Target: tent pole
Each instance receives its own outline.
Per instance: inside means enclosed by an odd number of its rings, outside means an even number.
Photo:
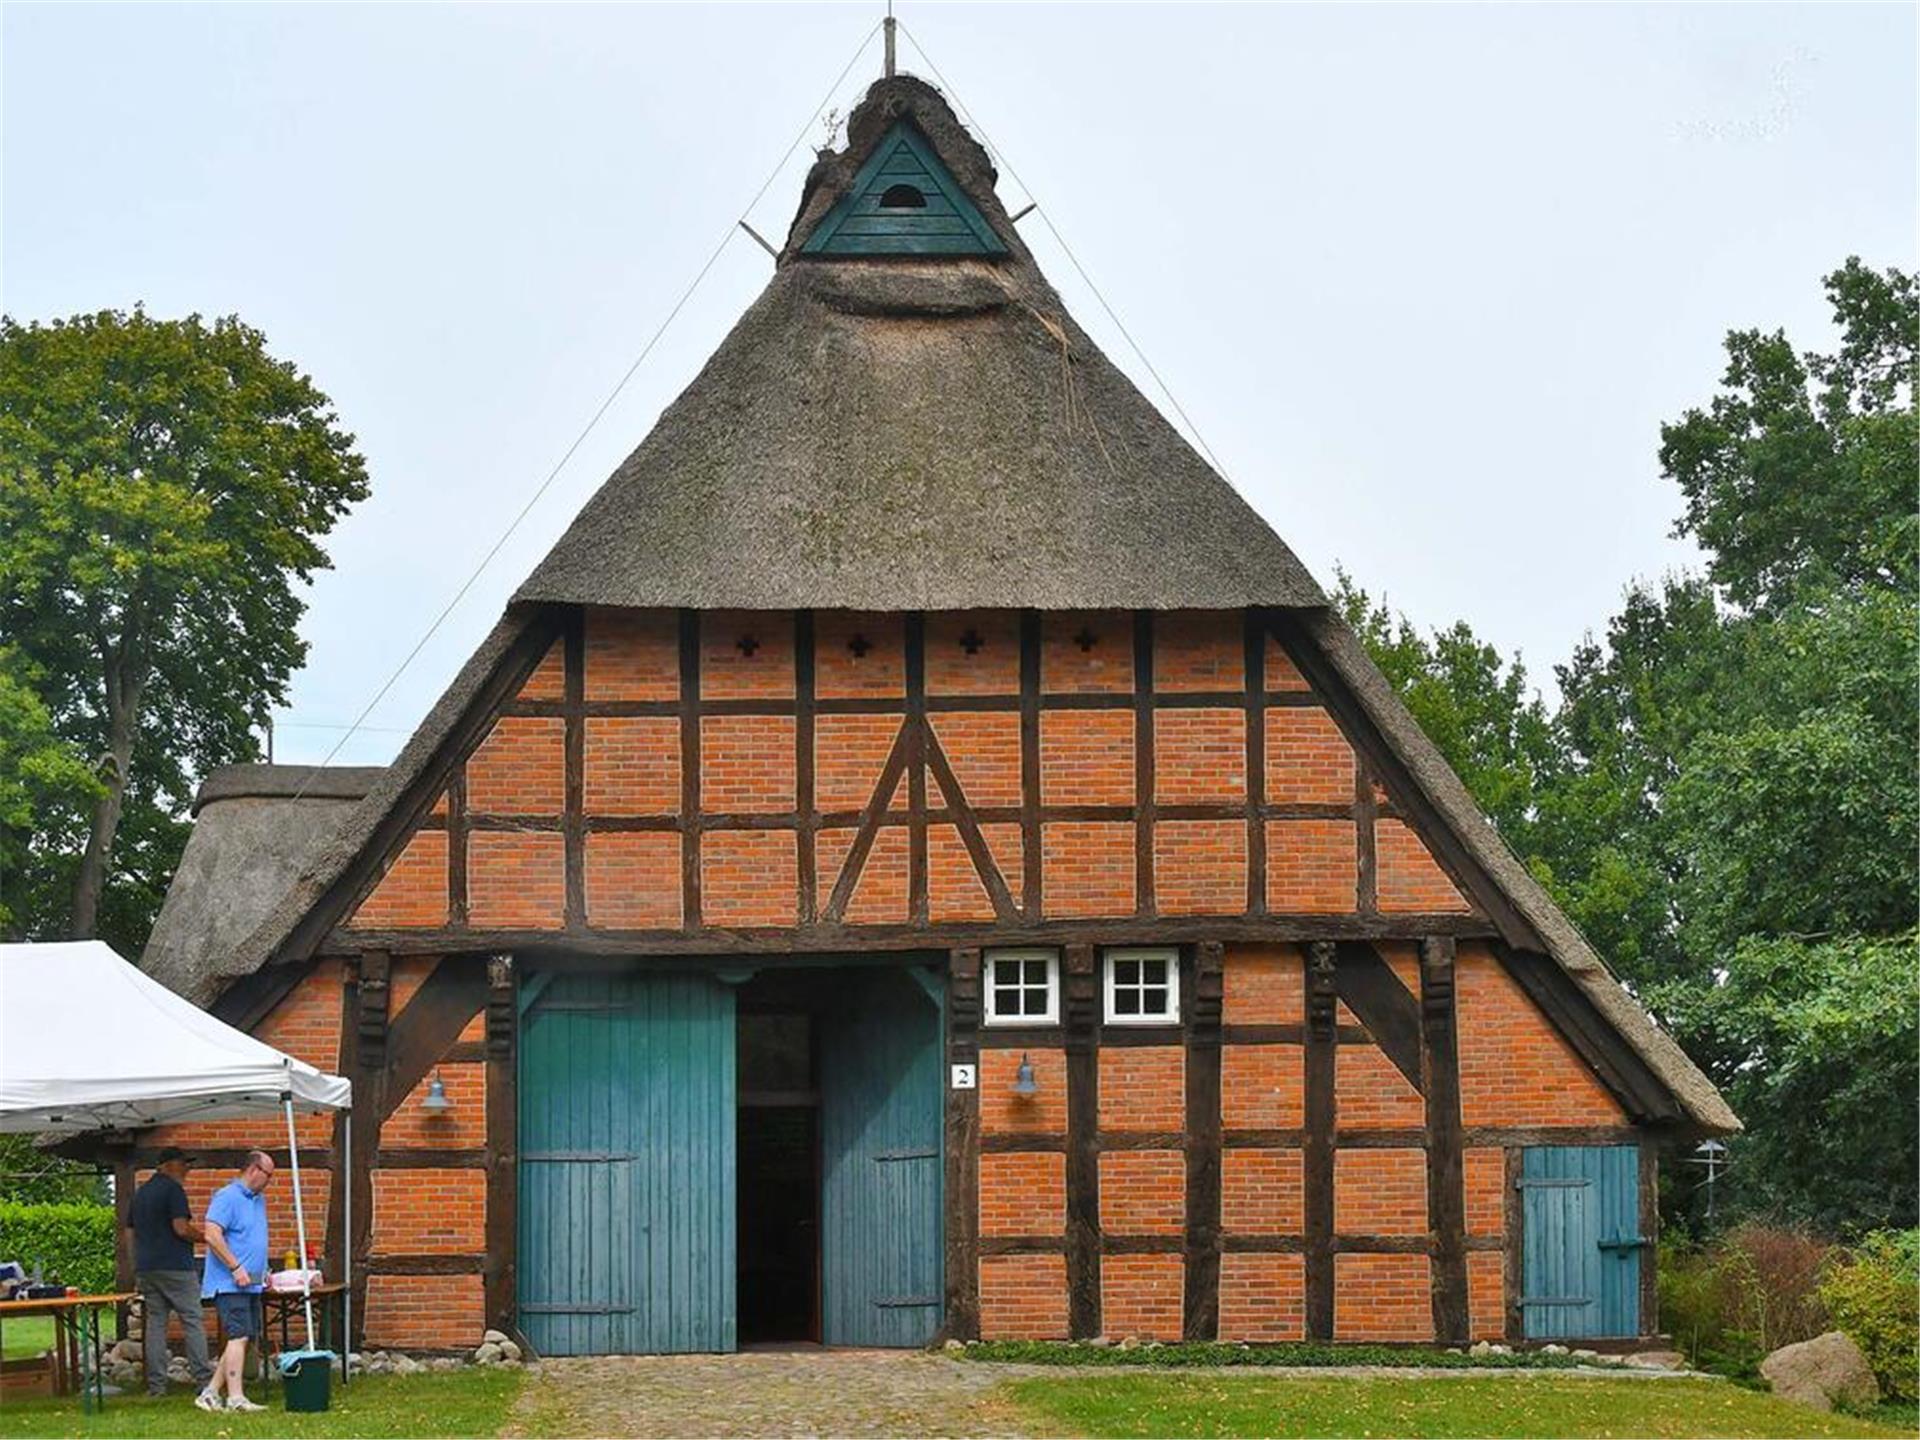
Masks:
[[[350,1382],[352,1345],[352,1301],[353,1293],[352,1260],[353,1230],[352,1223],[353,1165],[352,1111],[349,1106],[344,1117],[344,1173],[342,1246],[344,1286],[341,1297],[343,1304],[344,1328],[343,1332],[342,1379],[343,1386]],[[341,1173],[336,1167],[335,1175],[337,1184]]]
[[[293,1179],[296,1226],[300,1253],[299,1258],[302,1271],[302,1289],[307,1337],[307,1350],[316,1349],[311,1299],[311,1278],[307,1263],[307,1241],[292,1094],[290,1089],[283,1095],[288,1143]]]

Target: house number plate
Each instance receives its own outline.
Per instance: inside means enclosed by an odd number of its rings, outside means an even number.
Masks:
[[[977,1085],[977,1073],[975,1064],[968,1063],[951,1065],[951,1088],[955,1090],[974,1090]]]

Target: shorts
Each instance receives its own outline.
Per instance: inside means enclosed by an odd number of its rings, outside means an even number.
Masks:
[[[260,1329],[259,1320],[260,1297],[256,1294],[243,1292],[222,1292],[213,1296],[216,1311],[222,1330],[228,1339],[252,1339],[257,1337]]]

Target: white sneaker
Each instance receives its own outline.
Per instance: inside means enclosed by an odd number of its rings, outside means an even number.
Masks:
[[[228,1399],[225,1406],[226,1410],[231,1411],[259,1412],[264,1411],[267,1407],[252,1401],[244,1396],[235,1396]]]
[[[211,1412],[223,1410],[224,1406],[222,1398],[210,1388],[201,1391],[195,1398],[194,1403],[198,1409]]]

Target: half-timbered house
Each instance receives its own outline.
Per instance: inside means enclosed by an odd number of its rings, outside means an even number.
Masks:
[[[356,1085],[352,1213],[325,1185],[347,1132],[310,1121],[329,1266],[351,1246],[368,1345],[463,1348],[497,1325],[546,1354],[718,1350],[765,1340],[916,1346],[942,1336],[1414,1341],[1638,1336],[1652,1331],[1656,1151],[1737,1124],[1713,1088],[1626,992],[1500,840],[1291,551],[1146,401],[1067,314],[996,195],[992,163],[931,86],[903,76],[877,82],[809,177],[772,279],[705,367],[577,518],[389,768],[331,773],[248,766],[217,774],[144,964],[173,988]],[[226,1125],[190,1134],[211,1159],[258,1138]],[[130,1175],[176,1134],[146,1133],[117,1157]]]

